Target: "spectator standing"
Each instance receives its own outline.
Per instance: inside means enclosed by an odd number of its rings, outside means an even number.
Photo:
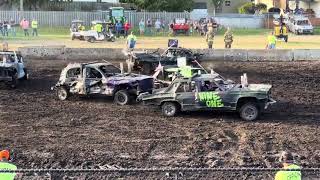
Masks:
[[[24,33],[25,36],[29,36],[29,21],[24,18],[23,19],[20,23],[21,28],[23,29]]]
[[[134,49],[136,44],[137,38],[132,31],[131,34],[127,37],[127,41],[128,49]]]
[[[2,36],[4,36],[3,23],[4,22],[0,21],[0,31]]]
[[[38,36],[38,21],[37,20],[33,18],[32,22],[31,23],[32,32],[32,36]]]
[[[11,18],[9,23],[10,25],[10,30],[12,34],[12,36],[14,36],[15,38],[16,34],[16,24],[15,20]]]
[[[145,23],[143,19],[141,19],[141,22],[140,20],[139,25],[140,35],[144,35],[145,31]]]
[[[169,25],[169,30],[170,30],[169,34],[170,36],[175,35],[174,28],[174,23],[172,20],[171,23]]]
[[[159,19],[157,19],[155,23],[155,28],[157,33],[159,33],[161,29],[161,23]]]
[[[119,21],[117,21],[116,26],[115,24],[117,38],[119,38],[123,27],[122,23]]]
[[[233,35],[229,27],[228,27],[226,32],[224,36],[225,48],[230,49],[232,45],[233,41]]]
[[[149,35],[152,35],[152,31],[151,33],[152,27],[152,20],[149,18],[147,21],[147,32],[145,32]]]
[[[10,156],[10,155],[9,151],[5,150],[1,151],[0,152],[0,170],[17,170],[17,167],[13,164],[9,162]],[[0,179],[3,180],[14,180],[14,179],[16,175],[16,173],[0,173]]]
[[[128,35],[128,33],[131,28],[131,25],[127,20],[124,25],[125,37],[129,36]]]
[[[206,41],[208,45],[209,50],[210,49],[213,49],[214,33],[213,30],[209,30],[208,32],[207,30],[206,37]]]
[[[3,35],[8,37],[9,25],[8,21],[5,20],[3,23]]]
[[[268,35],[267,42],[268,40],[267,49],[275,49],[276,47],[276,38],[273,31]]]

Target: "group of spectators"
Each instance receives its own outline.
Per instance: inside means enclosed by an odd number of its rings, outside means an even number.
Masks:
[[[17,28],[20,26],[24,33],[24,36],[29,36],[30,23],[27,19],[23,18],[18,24],[14,19],[11,18],[10,20],[0,20],[0,32],[2,36],[7,36],[7,38],[10,34],[14,37],[16,36],[17,32]],[[38,21],[34,19],[31,22],[32,36],[38,36]]]
[[[140,35],[151,35],[155,32],[158,33],[162,31],[164,32],[165,30],[165,22],[161,19],[155,19],[157,20],[153,22],[150,18],[145,22],[143,18],[139,23],[139,29]]]

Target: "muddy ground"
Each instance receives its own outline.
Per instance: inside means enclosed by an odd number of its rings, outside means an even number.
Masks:
[[[255,122],[242,122],[236,113],[184,113],[174,118],[164,118],[157,108],[147,107],[140,105],[119,107],[114,105],[111,98],[73,98],[66,102],[58,101],[54,93],[49,89],[58,81],[60,70],[68,63],[64,61],[35,61],[29,60],[28,65],[31,75],[31,81],[21,84],[19,88],[12,90],[1,87],[0,92],[0,148],[7,148],[14,152],[14,163],[20,168],[84,168],[119,167],[125,168],[144,167],[278,167],[277,154],[283,150],[289,150],[295,153],[297,162],[304,167],[320,167],[320,131],[318,127],[320,123],[320,62],[238,63],[234,62],[226,63],[214,63],[208,65],[224,76],[239,82],[241,73],[247,72],[250,83],[269,83],[273,85],[273,97],[279,102]],[[271,178],[271,173],[263,178]]]

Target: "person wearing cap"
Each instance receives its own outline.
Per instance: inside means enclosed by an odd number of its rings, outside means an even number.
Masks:
[[[282,163],[283,167],[283,169],[288,169],[292,170],[293,169],[297,169],[297,171],[278,171],[275,176],[275,180],[301,180],[301,173],[300,169],[301,169],[299,165],[294,164],[294,160],[293,155],[289,152],[282,152],[281,156],[280,157],[280,162]]]
[[[17,167],[13,164],[9,163],[10,155],[9,151],[7,150],[2,150],[4,151],[0,151],[0,170],[17,170]],[[14,179],[16,175],[16,173],[0,173],[0,179],[3,180],[14,180]]]

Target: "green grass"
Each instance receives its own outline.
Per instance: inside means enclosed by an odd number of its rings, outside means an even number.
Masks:
[[[38,30],[39,36],[37,37],[32,37],[32,31],[30,28],[29,31],[30,37],[25,37],[21,28],[16,28],[17,30],[17,35],[18,36],[14,37],[9,32],[9,37],[4,37],[0,35],[0,40],[14,41],[21,40],[21,41],[26,40],[60,40],[69,38],[70,33],[69,31],[69,27],[40,27]],[[233,34],[236,36],[266,35],[267,33],[271,31],[271,29],[251,29],[239,28],[237,29],[232,29]],[[145,35],[148,37],[152,37],[156,38],[167,37],[169,36],[169,31],[164,31],[166,32],[154,33],[151,35]],[[217,36],[221,36],[225,33],[226,29],[223,28],[218,30]],[[315,28],[314,34],[316,35],[320,35],[320,26],[316,27]],[[138,28],[134,28],[133,30],[138,37],[139,37],[139,32]],[[190,35],[195,37],[200,36],[196,33],[193,33],[193,35]]]
[[[32,37],[32,31],[33,30],[29,29],[29,37],[25,37],[24,34],[23,30],[20,28],[16,28],[16,36],[14,37],[10,31],[8,37],[0,35],[0,39],[3,40],[13,41],[14,40],[29,40],[27,39],[34,40],[36,39],[41,40],[62,39],[64,39],[69,36],[69,28],[65,27],[57,27],[53,28],[49,27],[40,27],[38,30],[39,37]]]

